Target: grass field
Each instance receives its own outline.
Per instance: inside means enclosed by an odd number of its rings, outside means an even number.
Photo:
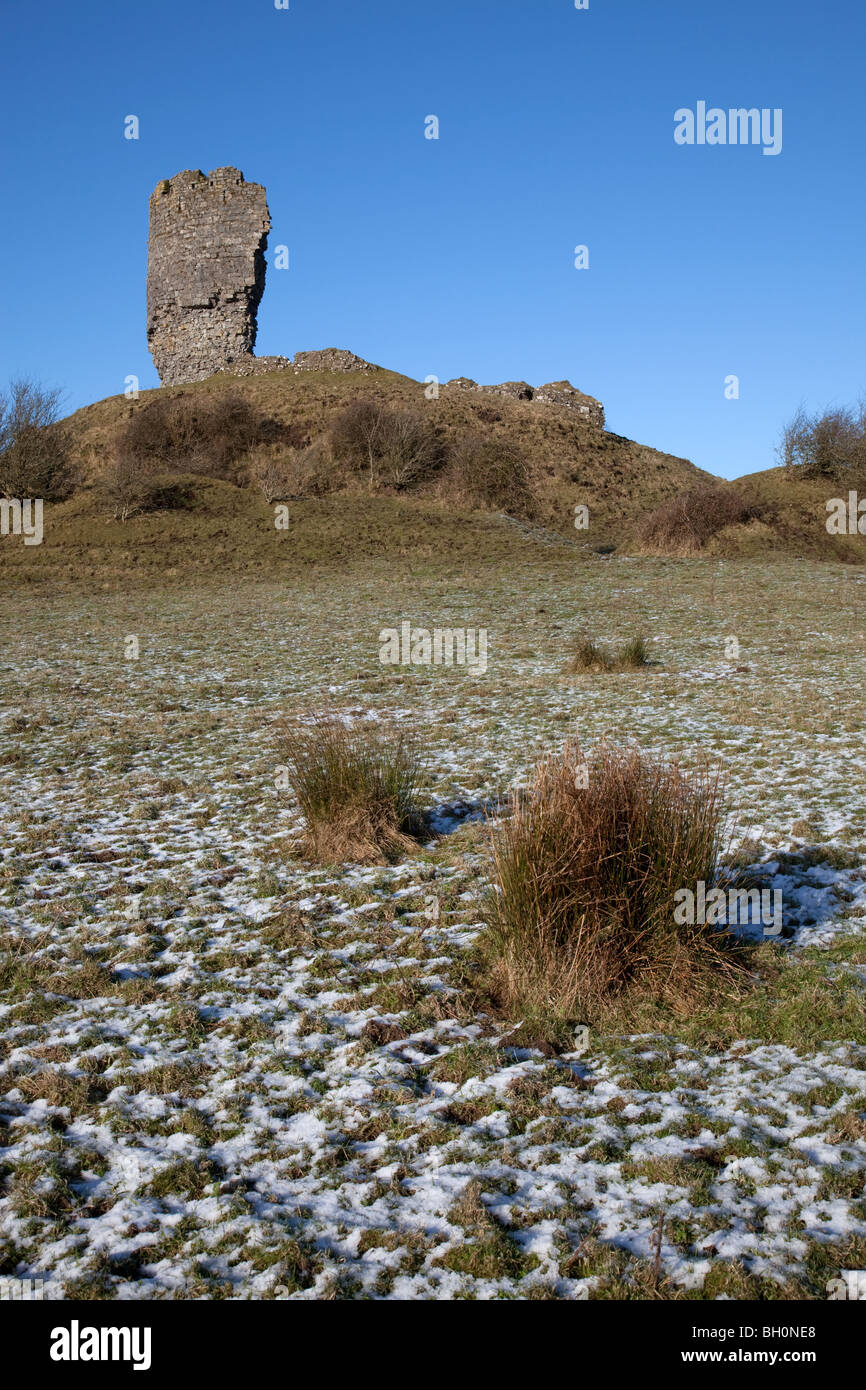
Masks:
[[[854,566],[788,561],[631,559],[536,543],[489,521],[494,548],[466,544],[416,557],[411,536],[345,566],[276,567],[272,578],[209,575],[205,550],[191,586],[147,566],[147,586],[93,563],[100,590],[64,587],[61,569],[10,590],[2,610],[0,963],[0,1274],[45,1277],[57,1296],[99,1298],[821,1298],[838,1270],[866,1268],[866,790],[863,735],[866,576]],[[604,737],[695,762],[702,751],[723,765],[729,790],[731,854],[785,897],[784,936],[760,946],[752,989],[679,1019],[651,1009],[560,1053],[487,1007],[480,985],[492,810],[543,753],[575,733],[591,748]],[[423,738],[426,801],[442,834],[390,867],[312,866],[300,858],[300,815],[280,781],[279,729],[286,716],[328,708],[360,718],[404,720]],[[488,630],[487,671],[379,664],[379,632],[402,624]],[[582,635],[612,646],[645,635],[652,665],[634,672],[567,674],[575,644]]]

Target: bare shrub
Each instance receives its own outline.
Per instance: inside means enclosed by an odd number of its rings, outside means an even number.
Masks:
[[[451,470],[458,489],[474,503],[499,510],[525,515],[531,511],[533,502],[530,485],[530,469],[525,455],[518,446],[505,439],[489,439],[479,435],[467,434],[456,441],[451,454]]]
[[[717,985],[720,977],[735,970],[730,936],[710,925],[680,926],[674,920],[676,890],[714,884],[719,867],[724,788],[706,766],[690,776],[663,760],[604,745],[585,761],[576,742],[569,742],[561,753],[539,763],[528,790],[519,794],[511,818],[491,833],[496,891],[491,898],[488,938],[492,953],[494,988],[505,1011],[528,1018],[556,1015],[585,1022],[597,1021],[608,1005],[625,996],[650,996],[683,1011]]]
[[[437,471],[444,459],[444,448],[437,430],[420,412],[406,410],[392,412],[385,426],[382,468],[390,484],[399,490],[424,481]]]
[[[855,409],[845,407],[828,409],[810,416],[801,406],[784,429],[777,452],[781,462],[793,477],[838,479],[846,474],[866,472],[866,399]]]
[[[334,417],[330,429],[330,441],[335,457],[348,463],[355,468],[367,470],[370,489],[374,489],[378,480],[379,465],[385,453],[389,420],[391,412],[385,405],[371,398],[359,398],[348,405]]]
[[[685,492],[645,514],[637,524],[637,537],[643,548],[664,551],[693,551],[702,549],[713,536],[729,525],[744,523],[758,515],[758,509],[739,492],[711,485],[702,485]]]
[[[10,497],[40,497],[50,500],[68,496],[74,482],[70,465],[68,433],[59,422],[62,391],[58,388],[46,388],[27,378],[12,380],[7,391],[0,394],[0,494]]]
[[[367,864],[389,862],[418,847],[415,837],[425,829],[425,818],[417,809],[421,762],[413,737],[403,729],[388,729],[365,723],[351,726],[333,713],[316,716],[308,727],[286,731],[282,749],[290,780],[306,822],[306,852],[313,860],[324,863],[351,862]]]
[[[271,445],[259,446],[251,452],[247,462],[247,471],[250,482],[259,489],[268,504],[277,501],[286,499],[291,495],[287,469],[285,465],[285,452],[277,446]]]
[[[116,453],[127,464],[173,472],[198,473],[234,481],[239,475],[238,462],[257,446],[278,441],[290,445],[302,442],[303,431],[297,426],[293,430],[258,412],[242,393],[224,392],[211,396],[200,393],[189,395],[182,392],[173,396],[158,395],[135,410],[117,437]]]
[[[114,520],[126,521],[139,512],[185,510],[192,506],[194,501],[193,489],[189,479],[165,473],[142,462],[124,457],[115,457],[101,479],[101,490],[112,510]]]
[[[370,398],[359,398],[340,411],[331,423],[330,442],[335,456],[356,468],[367,472],[370,489],[374,489],[382,478],[395,489],[402,489],[422,481],[436,471],[444,459],[444,449],[436,427],[418,411],[395,410]]]
[[[127,456],[115,457],[110,462],[101,479],[102,490],[111,508],[114,520],[126,521],[145,506],[151,470],[138,459],[133,460]]]
[[[323,495],[332,490],[335,481],[333,463],[326,447],[319,442],[304,447],[287,449],[281,445],[264,445],[254,449],[249,458],[247,468],[249,481],[259,488],[268,503],[284,500]]]

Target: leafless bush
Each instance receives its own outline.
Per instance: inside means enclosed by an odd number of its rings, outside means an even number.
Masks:
[[[835,478],[855,472],[859,475],[866,471],[866,399],[855,409],[845,407],[829,409],[811,416],[801,406],[783,430],[777,454],[790,475],[805,478]]]
[[[125,521],[141,509],[145,502],[150,472],[149,468],[138,460],[133,460],[126,456],[112,458],[101,480],[102,489],[111,508],[115,520]]]
[[[61,395],[60,388],[45,388],[28,378],[12,380],[7,391],[0,394],[0,494],[11,497],[38,497],[54,499],[66,496],[72,490],[73,480],[69,456],[69,441],[67,432],[59,422]]]
[[[638,540],[643,547],[663,551],[693,551],[702,549],[715,534],[726,526],[745,522],[757,515],[757,509],[739,492],[711,485],[690,489],[643,516],[638,522],[637,531]]]
[[[334,483],[333,462],[326,446],[318,442],[304,447],[287,449],[280,445],[263,445],[251,452],[248,463],[248,478],[259,489],[268,503],[294,498],[322,496],[332,490]]]
[[[333,420],[330,431],[330,442],[335,456],[356,468],[366,470],[371,492],[382,478],[393,487],[402,489],[429,477],[444,460],[444,449],[435,426],[418,411],[395,410],[371,398],[361,398],[347,405]]]
[[[385,451],[387,433],[390,411],[386,406],[372,399],[360,398],[352,402],[336,415],[331,424],[330,441],[335,457],[359,469],[367,469],[370,489],[374,489],[378,480],[379,465]]]
[[[423,481],[437,471],[444,458],[444,448],[435,427],[419,412],[402,410],[391,413],[384,434],[383,471],[393,487],[401,489]]]
[[[125,521],[139,512],[181,510],[188,508],[192,504],[193,494],[189,479],[166,473],[144,461],[118,454],[112,461],[101,480],[102,491],[110,507],[115,520]]]
[[[522,450],[516,445],[505,439],[488,439],[480,435],[468,434],[457,440],[451,452],[451,472],[460,492],[473,503],[521,515],[527,515],[533,510],[529,464]]]
[[[262,414],[239,392],[226,392],[214,396],[180,393],[173,396],[158,395],[136,409],[121,431],[116,442],[117,456],[130,466],[139,465],[173,472],[200,473],[219,478],[237,480],[239,461],[257,446],[275,442],[290,445],[300,443],[303,432],[299,427],[290,428]]]

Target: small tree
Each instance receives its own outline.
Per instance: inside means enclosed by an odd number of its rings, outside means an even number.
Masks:
[[[435,472],[443,461],[444,451],[437,432],[428,420],[419,412],[404,410],[390,413],[384,424],[383,435],[383,469],[394,488],[401,489],[423,480]]]
[[[790,475],[805,478],[838,478],[845,473],[866,471],[866,399],[856,408],[840,407],[809,415],[801,405],[783,430],[777,454]]]
[[[65,495],[70,489],[68,436],[59,424],[61,396],[60,388],[46,388],[26,377],[11,381],[7,391],[0,394],[0,493],[6,496],[52,498]]]
[[[361,398],[347,405],[334,419],[330,432],[330,440],[334,455],[359,468],[367,467],[370,491],[376,487],[379,465],[387,450],[391,413],[386,406],[374,400]]]

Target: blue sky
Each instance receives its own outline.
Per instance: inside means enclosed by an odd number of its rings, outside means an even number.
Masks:
[[[184,169],[235,165],[266,186],[274,225],[269,244],[290,246],[291,268],[270,271],[259,318],[259,355],[338,345],[412,377],[469,375],[480,381],[569,379],[605,403],[609,428],[730,477],[773,465],[778,430],[795,408],[856,400],[866,389],[864,5],[858,0],[731,0],[715,6],[688,0],[592,0],[584,11],[568,0],[291,0],[288,11],[262,0],[150,0],[146,3],[18,4],[2,21],[0,104],[4,215],[0,221],[0,382],[23,372],[65,389],[68,409],[121,392],[126,375],[137,374],[143,388],[158,385],[144,336],[148,198],[157,181]],[[709,106],[783,109],[783,151],[766,157],[759,146],[677,146],[673,112],[704,100]],[[140,120],[139,140],[124,140],[124,117]],[[424,139],[426,116],[439,117],[440,139]],[[577,244],[589,247],[589,269],[573,268]],[[725,378],[739,377],[739,399],[725,399]]]

